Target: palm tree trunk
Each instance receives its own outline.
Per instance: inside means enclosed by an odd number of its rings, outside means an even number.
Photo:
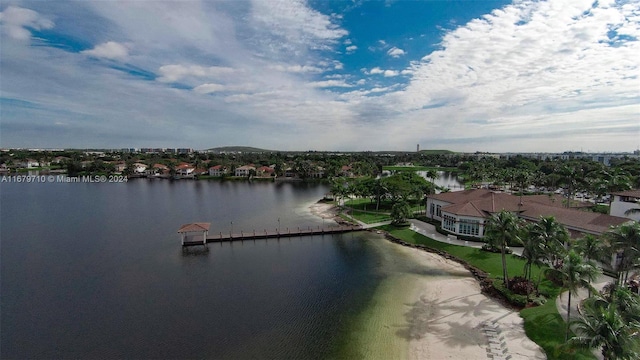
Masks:
[[[570,290],[568,296],[567,315],[567,326],[566,330],[565,341],[567,341],[569,337],[570,327],[570,322],[571,304],[571,292]]]
[[[506,255],[505,253],[506,251],[504,243],[503,242],[501,249],[502,264],[503,270],[504,283],[507,289],[509,288],[509,282],[507,269],[506,260]]]

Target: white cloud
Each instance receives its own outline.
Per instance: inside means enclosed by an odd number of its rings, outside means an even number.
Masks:
[[[327,49],[339,39],[345,36],[349,33],[332,22],[331,17],[323,14],[307,6],[305,1],[299,0],[293,0],[289,1],[281,0],[266,1],[262,0],[256,0],[252,2],[251,18],[263,31],[275,37],[266,44],[272,48],[281,47],[289,48],[302,46],[317,49]]]
[[[457,105],[469,115],[493,118],[499,115],[530,113],[551,113],[563,110],[596,107],[615,107],[638,99],[638,70],[640,66],[640,41],[623,41],[612,47],[608,38],[610,29],[621,29],[640,36],[640,25],[634,12],[640,11],[638,3],[630,9],[598,3],[587,1],[574,0],[542,2],[523,1],[474,20],[445,35],[441,44],[442,49],[425,56],[419,64],[414,64],[406,71],[413,74],[411,83],[401,97],[408,108],[417,109],[436,101]]]
[[[317,88],[334,87],[352,87],[354,86],[347,83],[343,80],[326,80],[324,81],[318,81],[309,83],[308,86]]]
[[[282,72],[299,73],[320,73],[324,71],[322,68],[316,66],[308,65],[289,65],[276,64],[268,66],[270,69]]]
[[[10,5],[2,12],[0,12],[0,24],[2,24],[2,28],[6,31],[11,38],[18,40],[29,40],[31,37],[31,33],[28,28],[39,30],[53,28],[54,24],[51,20],[47,19],[34,10],[24,8]]]
[[[220,84],[210,83],[206,83],[208,84],[203,84],[196,87],[193,90],[198,93],[202,94],[206,94],[223,91],[225,90],[225,86]]]
[[[98,58],[102,58],[114,60],[125,60],[128,56],[128,49],[125,45],[112,41],[108,41],[110,42],[103,43],[96,46],[92,49],[83,51],[81,53],[94,57]]]
[[[405,51],[396,47],[392,47],[392,48],[388,50],[387,54],[392,57],[397,58],[398,58],[401,56],[405,55]]]
[[[363,72],[368,75],[382,75],[385,77],[393,77],[399,75],[399,71],[395,70],[386,70],[382,69],[379,67],[375,67],[369,70],[363,69],[362,70]]]
[[[359,48],[355,45],[351,45],[351,46],[346,47],[346,51],[349,53],[351,53],[358,49]]]
[[[172,64],[170,65],[165,65],[160,67],[159,70],[161,77],[158,78],[158,81],[167,83],[176,82],[189,78],[208,78],[217,79],[222,78],[237,72],[234,68],[216,66],[206,67],[195,65],[190,65]]]

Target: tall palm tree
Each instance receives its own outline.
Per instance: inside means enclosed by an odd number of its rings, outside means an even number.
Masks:
[[[609,241],[612,250],[621,255],[621,259],[616,268],[618,275],[618,284],[621,285],[625,283],[631,270],[640,263],[640,223],[633,221],[629,221],[613,228],[606,233],[605,236]]]
[[[565,341],[568,339],[570,330],[571,304],[572,294],[575,294],[580,287],[589,288],[591,282],[598,276],[600,272],[596,265],[593,261],[586,261],[578,254],[574,250],[570,250],[562,260],[562,265],[557,268],[549,268],[546,272],[554,273],[556,277],[560,278],[562,282],[562,287],[568,291],[567,314],[567,324]]]
[[[503,273],[503,281],[505,286],[509,289],[509,283],[508,272],[506,262],[506,249],[509,244],[521,242],[520,237],[520,229],[521,221],[513,213],[503,210],[498,213],[494,214],[490,217],[485,225],[485,234],[491,245],[501,248],[501,253]]]
[[[538,222],[531,228],[532,236],[537,237],[542,244],[547,259],[554,268],[559,265],[559,259],[565,256],[566,251],[565,247],[569,241],[570,237],[566,227],[555,220],[554,216],[542,216]]]
[[[591,349],[591,350],[600,348],[603,356],[605,360],[612,360],[616,359],[629,360],[640,358],[640,338],[639,334],[640,330],[640,325],[636,322],[628,322],[620,312],[615,302],[588,301],[584,303],[581,316],[571,322],[577,335],[569,341],[569,344],[577,347]]]
[[[576,251],[582,255],[587,261],[593,260],[597,261],[601,261],[604,257],[607,251],[606,244],[600,239],[590,234],[588,234],[580,238],[576,243]],[[589,287],[589,298],[591,295],[591,290]]]
[[[532,271],[531,270],[533,264],[540,265],[542,260],[545,256],[544,251],[544,242],[540,239],[535,230],[537,223],[528,223],[524,228],[522,237],[523,249],[522,256],[526,261],[524,267],[523,275],[526,279],[531,280]]]

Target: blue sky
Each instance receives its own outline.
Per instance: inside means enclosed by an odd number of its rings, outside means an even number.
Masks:
[[[633,151],[640,145],[640,1],[555,0],[551,1],[336,1],[318,0],[194,1],[7,1],[0,4],[0,146],[53,148],[188,147],[196,149],[235,145],[287,150],[414,150],[418,143],[422,149],[448,149],[458,151]]]

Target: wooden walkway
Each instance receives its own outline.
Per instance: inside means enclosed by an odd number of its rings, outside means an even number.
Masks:
[[[206,239],[206,243],[215,242],[236,241],[258,239],[289,237],[307,236],[329,234],[337,234],[363,230],[362,226],[346,226],[321,227],[311,228],[313,227],[290,229],[292,228],[282,229],[279,231],[276,229],[272,231],[267,230],[246,232],[242,231],[234,234],[228,233],[209,234]],[[183,246],[190,246],[203,245],[202,239],[199,241],[185,241]]]

